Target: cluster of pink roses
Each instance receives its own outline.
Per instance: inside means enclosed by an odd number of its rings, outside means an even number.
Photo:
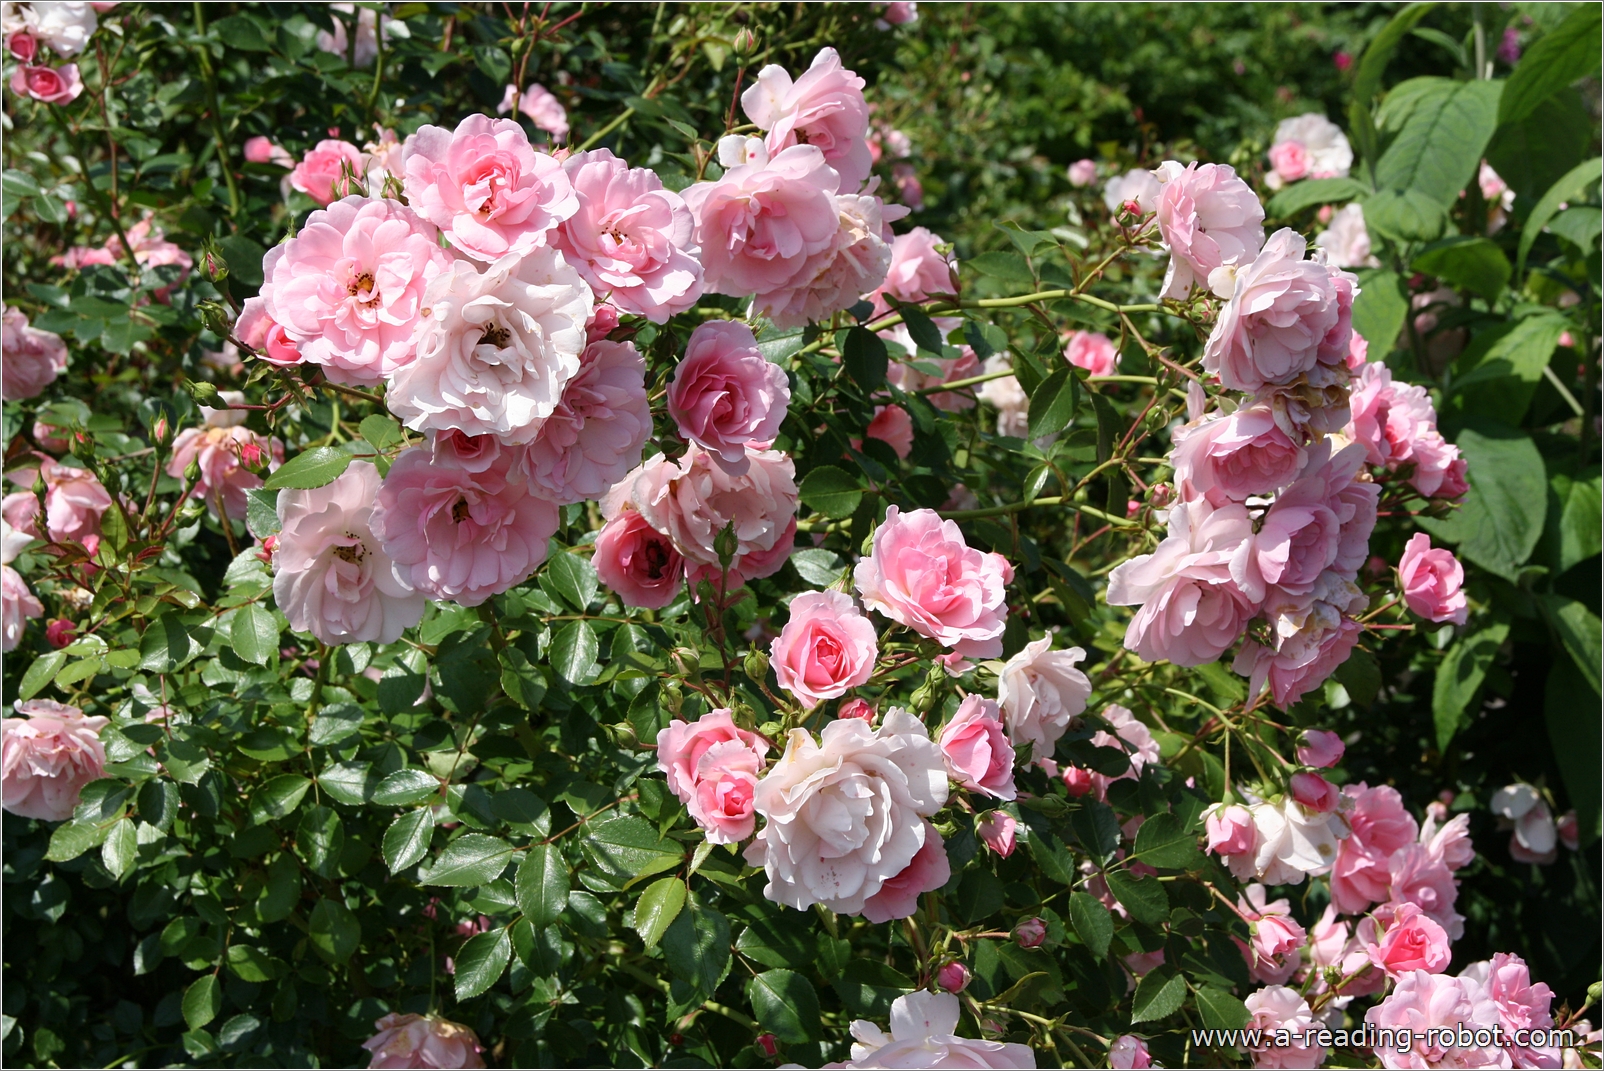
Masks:
[[[1309,113],[1281,121],[1275,130],[1268,156],[1271,167],[1266,176],[1266,185],[1274,191],[1288,183],[1308,178],[1318,179],[1348,176],[1353,160],[1351,146],[1340,128],[1319,113]]]
[[[46,47],[64,59],[70,59],[83,51],[98,26],[98,16],[116,7],[116,2],[84,2],[80,0],[53,0],[36,3],[7,3],[0,6],[0,33],[4,38],[6,52],[18,62],[9,83],[12,93],[56,106],[69,103],[84,92],[82,78],[77,63],[66,63],[53,68],[41,62],[40,47]]]

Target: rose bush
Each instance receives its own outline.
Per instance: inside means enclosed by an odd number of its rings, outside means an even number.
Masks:
[[[937,152],[987,100],[1031,114],[1028,93],[999,90],[1030,12],[889,4],[813,6],[194,5],[6,4],[4,463],[4,1055],[28,1066],[1597,1066],[1599,790],[1598,132],[1574,85],[1597,86],[1598,12],[1395,12],[1336,52],[1348,103],[1311,112],[1288,94],[1220,150],[1157,125],[1092,142],[1093,120],[1036,153]],[[1040,178],[1039,197],[987,216],[1023,170]],[[1397,1030],[1467,1026],[1409,1045]]]

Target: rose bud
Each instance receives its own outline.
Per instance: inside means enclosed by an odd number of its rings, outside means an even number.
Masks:
[[[1296,750],[1297,758],[1301,764],[1316,768],[1329,768],[1334,766],[1341,760],[1346,746],[1336,733],[1320,730],[1305,730],[1299,737]]]
[[[1093,775],[1090,771],[1082,767],[1071,765],[1064,769],[1062,778],[1071,797],[1081,798],[1092,792],[1094,785]]]
[[[1016,927],[1014,932],[1017,943],[1023,948],[1033,948],[1038,947],[1046,940],[1047,930],[1045,922],[1040,917],[1033,917],[1021,921]]]
[[[854,697],[842,702],[838,709],[837,714],[838,719],[860,719],[871,723],[875,714],[874,707],[862,698]]]
[[[942,966],[937,973],[936,979],[939,986],[945,991],[955,994],[964,990],[970,982],[972,974],[969,968],[961,962],[953,961]]]
[[[778,1039],[773,1033],[762,1033],[755,1040],[755,1045],[767,1056],[773,1059],[778,1053]]]
[[[46,631],[47,640],[55,648],[64,648],[73,642],[76,630],[74,623],[66,619],[55,619],[48,623]]]
[[[1337,788],[1318,774],[1307,772],[1301,772],[1293,775],[1290,784],[1291,796],[1302,806],[1318,813],[1328,813],[1335,810],[1341,798],[1341,794]]]

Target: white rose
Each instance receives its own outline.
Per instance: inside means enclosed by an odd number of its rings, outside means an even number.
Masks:
[[[1347,821],[1338,813],[1310,813],[1289,796],[1280,804],[1261,802],[1249,807],[1258,833],[1254,864],[1256,876],[1266,885],[1299,884],[1308,876],[1315,876],[1327,872],[1336,858],[1338,841],[1347,837],[1350,831]]]
[[[387,401],[391,410],[413,430],[460,431],[470,436],[491,435],[514,446],[529,443],[562,400],[564,388],[579,370],[593,298],[590,288],[556,249],[540,248],[524,257],[506,256],[479,272],[477,265],[461,259],[428,284],[415,361],[391,375]]]
[[[851,1050],[852,1061],[835,1066],[857,1069],[884,1068],[938,1068],[969,1069],[1036,1068],[1035,1053],[1026,1045],[965,1038],[955,1035],[960,1016],[959,1000],[954,994],[919,990],[896,999],[891,1006],[889,1034],[868,1020],[855,1020],[850,1029],[855,1041]]]
[[[1057,741],[1067,730],[1070,720],[1084,711],[1092,687],[1085,674],[1075,666],[1085,658],[1084,649],[1077,647],[1056,651],[1051,650],[1051,636],[1030,643],[1006,663],[999,677],[998,699],[1010,739],[1016,744],[1032,743],[1032,760],[1051,757]]]
[[[1348,176],[1354,159],[1349,141],[1338,126],[1319,113],[1309,113],[1283,120],[1278,124],[1272,140],[1272,145],[1295,140],[1303,145],[1308,157],[1308,174],[1314,178]]]
[[[1328,230],[1320,232],[1315,239],[1315,246],[1326,251],[1328,263],[1340,268],[1379,267],[1381,262],[1372,255],[1371,241],[1367,230],[1361,205],[1356,202],[1339,209],[1332,217]]]
[[[894,707],[876,732],[860,719],[837,720],[824,727],[818,744],[805,729],[791,730],[784,753],[756,788],[755,809],[766,822],[745,855],[749,864],[766,867],[766,897],[801,910],[820,903],[841,914],[859,914],[868,899],[911,864],[931,830],[921,819],[935,813],[948,799],[948,781],[941,751],[916,716]]]
[[[57,0],[47,3],[34,3],[27,8],[24,18],[30,30],[61,57],[70,58],[76,56],[83,50],[97,27],[97,16],[91,4],[74,0]]]

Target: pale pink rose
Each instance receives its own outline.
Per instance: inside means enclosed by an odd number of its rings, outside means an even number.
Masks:
[[[1238,859],[1246,859],[1250,868],[1256,845],[1256,827],[1252,814],[1248,809],[1236,804],[1229,805],[1217,804],[1210,807],[1205,819],[1206,849],[1218,855],[1229,864]],[[1233,873],[1238,867],[1232,866]]]
[[[1321,730],[1305,730],[1298,737],[1296,752],[1297,759],[1303,765],[1319,769],[1331,768],[1341,761],[1345,750],[1345,745],[1340,736],[1333,732]]]
[[[1312,811],[1327,813],[1336,810],[1342,798],[1340,791],[1326,779],[1315,773],[1304,771],[1293,774],[1290,780],[1289,789],[1291,796],[1301,805]]]
[[[969,1039],[955,1036],[960,1014],[959,999],[950,992],[934,993],[918,990],[896,999],[891,1005],[889,1034],[867,1020],[855,1020],[851,1025],[852,1036],[851,1061],[827,1066],[856,1069],[907,1068],[996,1069],[1036,1068],[1035,1054],[1026,1045]]]
[[[408,427],[420,431],[457,431],[470,436],[492,435],[509,444],[528,444],[562,403],[566,386],[579,372],[592,300],[591,290],[558,251],[544,246],[522,257],[509,255],[480,271],[473,263],[459,259],[431,281],[422,297],[428,313],[415,333],[415,359],[389,374],[388,408]]]
[[[568,381],[557,408],[544,421],[522,457],[523,467],[535,492],[558,505],[598,499],[640,461],[643,448],[652,430],[643,359],[632,343],[605,341],[591,342],[581,356],[579,373]]]
[[[1395,470],[1404,462],[1413,459],[1416,445],[1429,434],[1436,432],[1436,413],[1425,388],[1415,385],[1394,383],[1389,369],[1381,362],[1366,362],[1355,375],[1350,402],[1350,423],[1342,430],[1349,438],[1364,445],[1368,463]]]
[[[322,207],[354,194],[361,195],[366,167],[366,162],[360,149],[352,143],[332,138],[319,141],[294,167],[289,177],[291,187],[307,195]]]
[[[1447,816],[1444,808],[1440,816],[1438,810],[1428,809],[1427,817],[1421,824],[1419,841],[1433,858],[1441,862],[1452,872],[1468,865],[1475,857],[1476,852],[1469,836],[1469,814],[1461,814],[1440,825],[1441,818]]]
[[[368,190],[376,197],[383,194],[389,181],[393,179],[398,186],[403,181],[404,146],[393,129],[383,127],[375,122],[374,127],[376,138],[363,144],[367,170],[366,177]]]
[[[293,239],[270,250],[265,259],[262,315],[281,327],[301,359],[324,366],[331,378],[344,383],[373,384],[413,362],[417,351],[416,336],[426,317],[426,288],[451,267],[451,259],[438,245],[434,228],[405,206],[392,200],[349,197],[312,213]],[[271,326],[263,339],[273,363],[286,363],[274,350]]]
[[[810,68],[794,81],[784,68],[773,63],[761,69],[754,84],[742,94],[741,104],[748,118],[766,133],[764,143],[772,157],[798,144],[819,148],[826,163],[840,175],[842,192],[856,192],[868,178],[872,164],[867,141],[868,107],[863,94],[864,80],[843,67],[835,48],[825,47],[816,54]]]
[[[1264,406],[1249,406],[1175,429],[1172,457],[1176,485],[1183,500],[1204,499],[1216,507],[1258,496],[1268,496],[1291,484],[1303,470],[1308,452],[1279,428],[1273,412]]]
[[[372,525],[387,555],[395,560],[398,573],[427,596],[473,607],[527,579],[547,557],[549,541],[560,523],[556,506],[532,494],[514,451],[485,436],[470,438],[457,431],[433,435],[428,444],[408,448],[393,462],[373,505]]]
[[[72,541],[82,545],[92,556],[98,548],[102,515],[112,502],[111,496],[93,473],[86,469],[71,467],[40,454],[39,474],[46,484],[45,505],[46,532],[52,542]],[[28,470],[13,470],[11,478],[25,485],[33,483]]]
[[[1375,524],[1376,485],[1357,482],[1364,459],[1362,448],[1353,443],[1331,454],[1333,439],[1322,439],[1308,448],[1306,465],[1298,479],[1276,497],[1275,502],[1264,514],[1255,533],[1238,547],[1230,562],[1230,576],[1250,599],[1265,600],[1272,585],[1287,596],[1304,596],[1312,594],[1328,568],[1351,577],[1366,558],[1369,535]]]
[[[888,444],[899,458],[906,459],[911,452],[914,436],[912,419],[904,408],[894,405],[876,406],[874,416],[865,430],[865,437],[879,440]]]
[[[135,259],[142,269],[151,269],[166,266],[177,266],[180,270],[177,279],[167,285],[156,287],[151,295],[160,303],[169,304],[172,290],[184,282],[193,266],[193,258],[180,247],[166,239],[161,229],[155,225],[152,217],[147,215],[127,230],[127,237]],[[115,235],[107,239],[105,250],[111,258],[107,263],[114,263],[123,256],[121,240]]]
[[[1155,205],[1160,233],[1171,254],[1162,294],[1166,298],[1184,299],[1195,285],[1207,286],[1211,272],[1230,264],[1242,269],[1255,258],[1264,242],[1262,224],[1265,212],[1257,197],[1228,164],[1192,164],[1185,166],[1168,160],[1153,172],[1160,186]]]
[[[1127,630],[1124,645],[1148,661],[1167,659],[1178,665],[1193,666],[1214,661],[1239,638],[1256,609],[1230,577],[1229,562],[1238,548],[1253,537],[1252,522],[1243,506],[1234,504],[1216,509],[1203,500],[1177,503],[1168,516],[1168,536],[1153,553],[1136,556],[1116,567],[1110,575],[1106,598],[1109,605],[1140,605]]]
[[[1315,246],[1326,253],[1327,263],[1344,269],[1380,267],[1380,262],[1372,253],[1371,240],[1366,227],[1362,206],[1356,201],[1335,212],[1330,219],[1328,229],[1317,234],[1314,241]]]
[[[1237,267],[1226,304],[1204,348],[1203,368],[1218,375],[1227,389],[1252,392],[1266,386],[1287,384],[1322,365],[1344,368],[1350,344],[1352,303],[1358,293],[1357,280],[1352,274],[1305,258],[1306,240],[1288,228],[1274,233],[1251,264]]]
[[[776,439],[791,398],[786,372],[763,356],[748,325],[736,320],[708,320],[693,331],[667,390],[667,406],[682,436],[706,449],[731,475],[741,475],[747,470],[747,445],[764,445]]]
[[[273,163],[288,168],[294,168],[294,158],[282,147],[266,136],[255,136],[246,140],[243,147],[243,156],[247,163]]]
[[[517,122],[473,113],[452,131],[426,124],[405,141],[404,188],[409,203],[417,213],[440,228],[455,248],[475,260],[493,262],[509,255],[524,256],[552,241],[555,226],[578,212],[579,203],[568,174],[553,156],[536,151]]]
[[[938,986],[947,992],[955,994],[964,990],[972,979],[972,973],[968,967],[959,961],[952,961],[945,964],[937,971],[936,980]]]
[[[976,822],[975,833],[986,846],[1001,857],[1008,858],[1016,848],[1016,829],[1017,823],[1013,816],[1002,810],[994,810],[989,812]]]
[[[905,514],[892,505],[874,536],[872,553],[857,563],[853,577],[866,606],[965,657],[994,658],[1001,654],[1006,611],[1004,587],[1013,579],[1013,569],[1002,555],[974,550],[967,545],[956,522],[942,520],[934,510],[922,509]]]
[[[1348,922],[1338,917],[1335,905],[1328,903],[1321,917],[1309,933],[1309,960],[1312,967],[1321,968],[1340,965],[1345,955],[1350,951],[1351,927]]]
[[[886,204],[879,198],[869,194],[841,194],[832,199],[839,221],[833,243],[808,258],[786,288],[759,293],[752,308],[781,327],[795,327],[823,320],[857,303],[861,295],[882,284],[892,260],[889,223],[906,215],[907,209]]]
[[[44,538],[36,525],[42,509],[38,497],[30,491],[20,491],[6,494],[0,503],[0,551],[0,563],[9,564],[35,540]]]
[[[957,267],[950,254],[944,256],[936,247],[944,243],[939,236],[923,227],[915,227],[906,233],[898,236],[891,242],[891,259],[884,281],[864,297],[874,304],[873,319],[889,315],[891,308],[885,297],[890,296],[901,302],[925,302],[938,295],[954,295],[958,294]]]
[[[0,651],[8,652],[18,648],[26,629],[26,621],[44,616],[44,606],[28,587],[25,581],[17,571],[8,564],[0,567]]]
[[[1268,901],[1267,890],[1261,884],[1249,884],[1245,890],[1245,899],[1239,900],[1238,909],[1249,924],[1251,942],[1244,950],[1251,973],[1256,980],[1276,984],[1284,982],[1301,964],[1299,952],[1307,938],[1306,930],[1290,915],[1290,902],[1285,899]]]
[[[214,517],[223,516],[231,520],[245,520],[249,492],[264,485],[262,477],[245,466],[246,459],[272,470],[282,463],[284,451],[281,440],[265,438],[245,427],[210,427],[184,429],[172,443],[173,453],[166,467],[168,475],[181,479],[191,461],[199,463],[200,475],[191,496],[202,501]]]
[[[1087,370],[1094,377],[1110,376],[1117,373],[1117,353],[1113,341],[1099,332],[1073,331],[1068,336],[1063,353],[1068,364]]]
[[[0,336],[0,392],[6,401],[19,401],[37,396],[52,382],[68,368],[68,352],[66,344],[59,335],[30,326],[25,314],[15,307],[6,306],[3,316],[3,332]]]
[[[1152,1059],[1145,1041],[1133,1035],[1128,1034],[1117,1037],[1109,1047],[1109,1067],[1116,1069],[1147,1069],[1153,1066]]]
[[[422,618],[425,597],[412,588],[403,571],[381,546],[373,528],[375,499],[380,491],[380,476],[371,461],[357,460],[333,483],[309,490],[287,489],[279,493],[277,509],[281,527],[273,557],[275,601],[295,631],[309,632],[324,643],[393,642]]]
[[[1477,981],[1417,970],[1402,974],[1392,992],[1381,1003],[1365,1012],[1364,1021],[1383,1032],[1373,1051],[1384,1068],[1483,1068],[1512,1066],[1509,1055],[1495,1045],[1479,1045],[1474,1041],[1477,1030],[1489,1031],[1500,1025],[1498,1005]],[[1397,1043],[1398,1031],[1410,1032],[1402,1046]],[[1463,1037],[1469,1044],[1457,1044]]]
[[[610,519],[597,536],[592,562],[602,583],[615,592],[626,605],[650,609],[659,609],[671,603],[680,591],[684,575],[684,561],[668,537],[656,531],[633,509],[623,509]]]
[[[1436,975],[1446,969],[1451,959],[1450,940],[1443,928],[1414,903],[1400,903],[1393,908],[1390,921],[1378,941],[1368,945],[1366,951],[1371,963],[1395,980],[1409,971],[1422,970]]]
[[[912,916],[918,910],[918,899],[921,894],[941,889],[951,879],[951,868],[940,834],[929,822],[925,821],[925,841],[911,862],[899,873],[881,884],[879,891],[865,900],[862,914],[869,922],[879,924]]]
[[[266,310],[266,299],[259,294],[245,301],[235,325],[235,333],[239,343],[256,351],[256,356],[272,364],[284,367],[300,364],[302,360],[297,343],[287,335],[283,327],[270,317]]]
[[[587,344],[606,340],[619,325],[619,314],[615,308],[607,304],[598,304],[592,311],[591,317],[587,323]]]
[[[880,18],[889,26],[910,24],[918,20],[917,9],[918,5],[914,0],[888,0]]]
[[[1079,647],[1051,650],[1053,638],[1049,636],[1029,643],[1007,662],[998,676],[998,701],[1010,740],[1016,745],[1030,743],[1032,760],[1050,758],[1058,741],[1069,728],[1071,720],[1084,712],[1092,684],[1077,665],[1085,659],[1085,650]]]
[[[771,663],[780,686],[795,695],[805,709],[811,709],[824,699],[837,698],[869,681],[878,653],[875,630],[871,622],[857,609],[850,596],[837,591],[807,592],[797,595],[789,606],[790,618],[770,648]]]
[[[368,1068],[458,1068],[483,1068],[482,1046],[475,1032],[469,1027],[433,1016],[390,1013],[375,1022],[377,1034],[362,1044],[373,1054]],[[364,16],[373,13],[364,9]]]
[[[997,703],[975,694],[971,694],[963,699],[954,715],[942,728],[938,737],[949,773],[962,788],[1010,801],[1016,797],[1013,768],[1014,752],[1001,720]]]
[[[560,142],[566,139],[570,129],[566,111],[555,96],[539,84],[532,84],[520,95],[516,85],[508,84],[505,90],[503,99],[497,109],[498,114],[506,115],[515,108],[529,119],[537,128],[551,134],[553,143]]]
[[[577,196],[578,211],[559,225],[552,240],[599,297],[625,312],[639,314],[658,324],[694,305],[702,293],[702,269],[693,240],[694,218],[680,195],[665,189],[653,170],[631,167],[604,148],[570,155],[562,164]]]
[[[1394,852],[1416,840],[1418,825],[1404,808],[1401,795],[1391,786],[1370,787],[1362,782],[1344,787],[1344,794],[1352,798],[1355,805],[1344,815],[1353,832],[1341,842],[1331,876],[1332,899],[1339,911],[1345,914],[1358,914],[1368,909],[1370,905],[1387,899],[1391,879],[1389,862]]]
[[[1156,211],[1163,187],[1153,170],[1137,169],[1111,178],[1104,185],[1103,200],[1110,213],[1117,216],[1124,204],[1135,203],[1141,216],[1150,215]]]
[[[897,192],[898,198],[910,211],[924,211],[923,189],[922,184],[913,165],[903,160],[892,165],[892,180]]]
[[[1457,447],[1449,443],[1437,432],[1430,431],[1414,444],[1415,469],[1408,481],[1422,496],[1452,501],[1462,498],[1468,491],[1465,475],[1467,466]]]
[[[1278,142],[1270,147],[1267,155],[1275,176],[1280,179],[1282,183],[1296,181],[1307,176],[1310,168],[1309,154],[1305,146],[1299,141],[1290,140]]]
[[[1403,599],[1412,612],[1433,622],[1450,622],[1463,626],[1468,618],[1468,605],[1463,589],[1463,569],[1456,557],[1448,550],[1431,548],[1429,535],[1417,532],[1408,542],[1398,566],[1398,577]]]
[[[841,914],[859,914],[886,883],[900,876],[935,834],[924,820],[947,802],[948,782],[940,748],[930,740],[922,722],[902,709],[891,709],[876,732],[860,719],[838,719],[825,726],[817,743],[805,729],[792,729],[784,753],[758,786],[756,808],[766,823],[744,855],[749,864],[766,868],[766,898],[802,910],[818,902]]]
[[[1079,188],[1088,186],[1096,182],[1098,171],[1096,162],[1090,159],[1081,159],[1070,164],[1067,173],[1068,180],[1073,187]]]
[[[54,69],[46,66],[21,65],[14,72],[10,82],[10,89],[15,94],[28,97],[43,103],[58,105],[69,103],[81,95],[84,87],[77,63],[69,63]]]
[[[1283,985],[1270,985],[1251,994],[1244,1001],[1251,1015],[1247,1028],[1259,1030],[1264,1041],[1260,1048],[1251,1050],[1255,1067],[1269,1069],[1317,1068],[1325,1061],[1326,1048],[1313,1042],[1311,1036],[1319,1025],[1308,1003],[1298,991]],[[1287,1041],[1285,1046],[1270,1043],[1271,1039]]]
[[[1135,717],[1130,710],[1119,704],[1110,704],[1099,714],[1114,730],[1113,734],[1101,729],[1092,735],[1090,742],[1093,746],[1114,748],[1128,752],[1131,766],[1125,773],[1112,777],[1093,771],[1091,777],[1099,799],[1103,798],[1111,781],[1139,777],[1144,767],[1159,764],[1161,756],[1158,745],[1147,726]]]
[[[104,776],[105,753],[98,734],[108,723],[107,717],[85,717],[79,708],[48,700],[37,699],[15,703],[15,711],[20,717],[4,719],[0,724],[3,735],[3,770],[0,777],[4,809],[18,816],[60,822],[71,818],[84,786]]]
[[[980,386],[976,393],[978,398],[997,409],[996,434],[1024,439],[1028,434],[1028,408],[1029,398],[1015,376],[1009,375],[989,380]],[[998,354],[987,358],[982,366],[985,373],[1008,371],[1012,368],[1006,355]]]
[[[1319,113],[1309,113],[1283,120],[1279,123],[1272,138],[1271,161],[1276,164],[1276,146],[1295,144],[1302,168],[1292,165],[1297,174],[1286,172],[1277,164],[1276,171],[1284,180],[1293,181],[1301,177],[1324,178],[1348,176],[1353,160],[1351,146],[1339,127]]]
[[[803,273],[812,257],[835,246],[841,221],[834,200],[839,180],[815,145],[795,145],[766,160],[761,156],[728,169],[718,181],[693,184],[682,196],[696,219],[695,244],[700,247],[706,290],[736,296],[771,293],[792,286]]]
[[[1515,1031],[1552,1029],[1555,1025],[1552,1013],[1553,992],[1545,983],[1531,981],[1528,965],[1517,954],[1495,953],[1491,960],[1470,964],[1459,973],[1460,979],[1480,985],[1497,1007],[1499,1020],[1510,1041],[1507,1047],[1516,1068],[1555,1068],[1561,1066],[1561,1053],[1554,1046],[1530,1047],[1514,1045],[1512,1036]]]
[[[1448,866],[1419,843],[1408,843],[1393,853],[1388,863],[1389,884],[1387,898],[1393,906],[1411,903],[1420,908],[1446,931],[1450,939],[1457,940],[1463,935],[1463,918],[1454,909],[1458,893],[1458,883]],[[1378,915],[1384,914],[1385,909],[1378,909]]]
[[[1251,639],[1245,642],[1232,664],[1233,671],[1249,678],[1249,692],[1256,695],[1268,685],[1275,704],[1284,709],[1321,684],[1349,657],[1363,628],[1334,604],[1309,596],[1280,596],[1291,604],[1268,612],[1279,646],[1272,650]],[[1335,574],[1323,573],[1322,582]]]
[[[350,61],[354,67],[361,68],[371,65],[378,56],[379,13],[369,7],[356,11],[353,3],[334,3],[329,5],[329,11],[345,15],[356,15],[355,51],[351,50],[346,21],[336,15],[332,18],[333,32],[319,30],[315,43],[320,50]],[[383,19],[383,35],[386,42],[390,41],[394,33],[394,20],[385,15]]]

